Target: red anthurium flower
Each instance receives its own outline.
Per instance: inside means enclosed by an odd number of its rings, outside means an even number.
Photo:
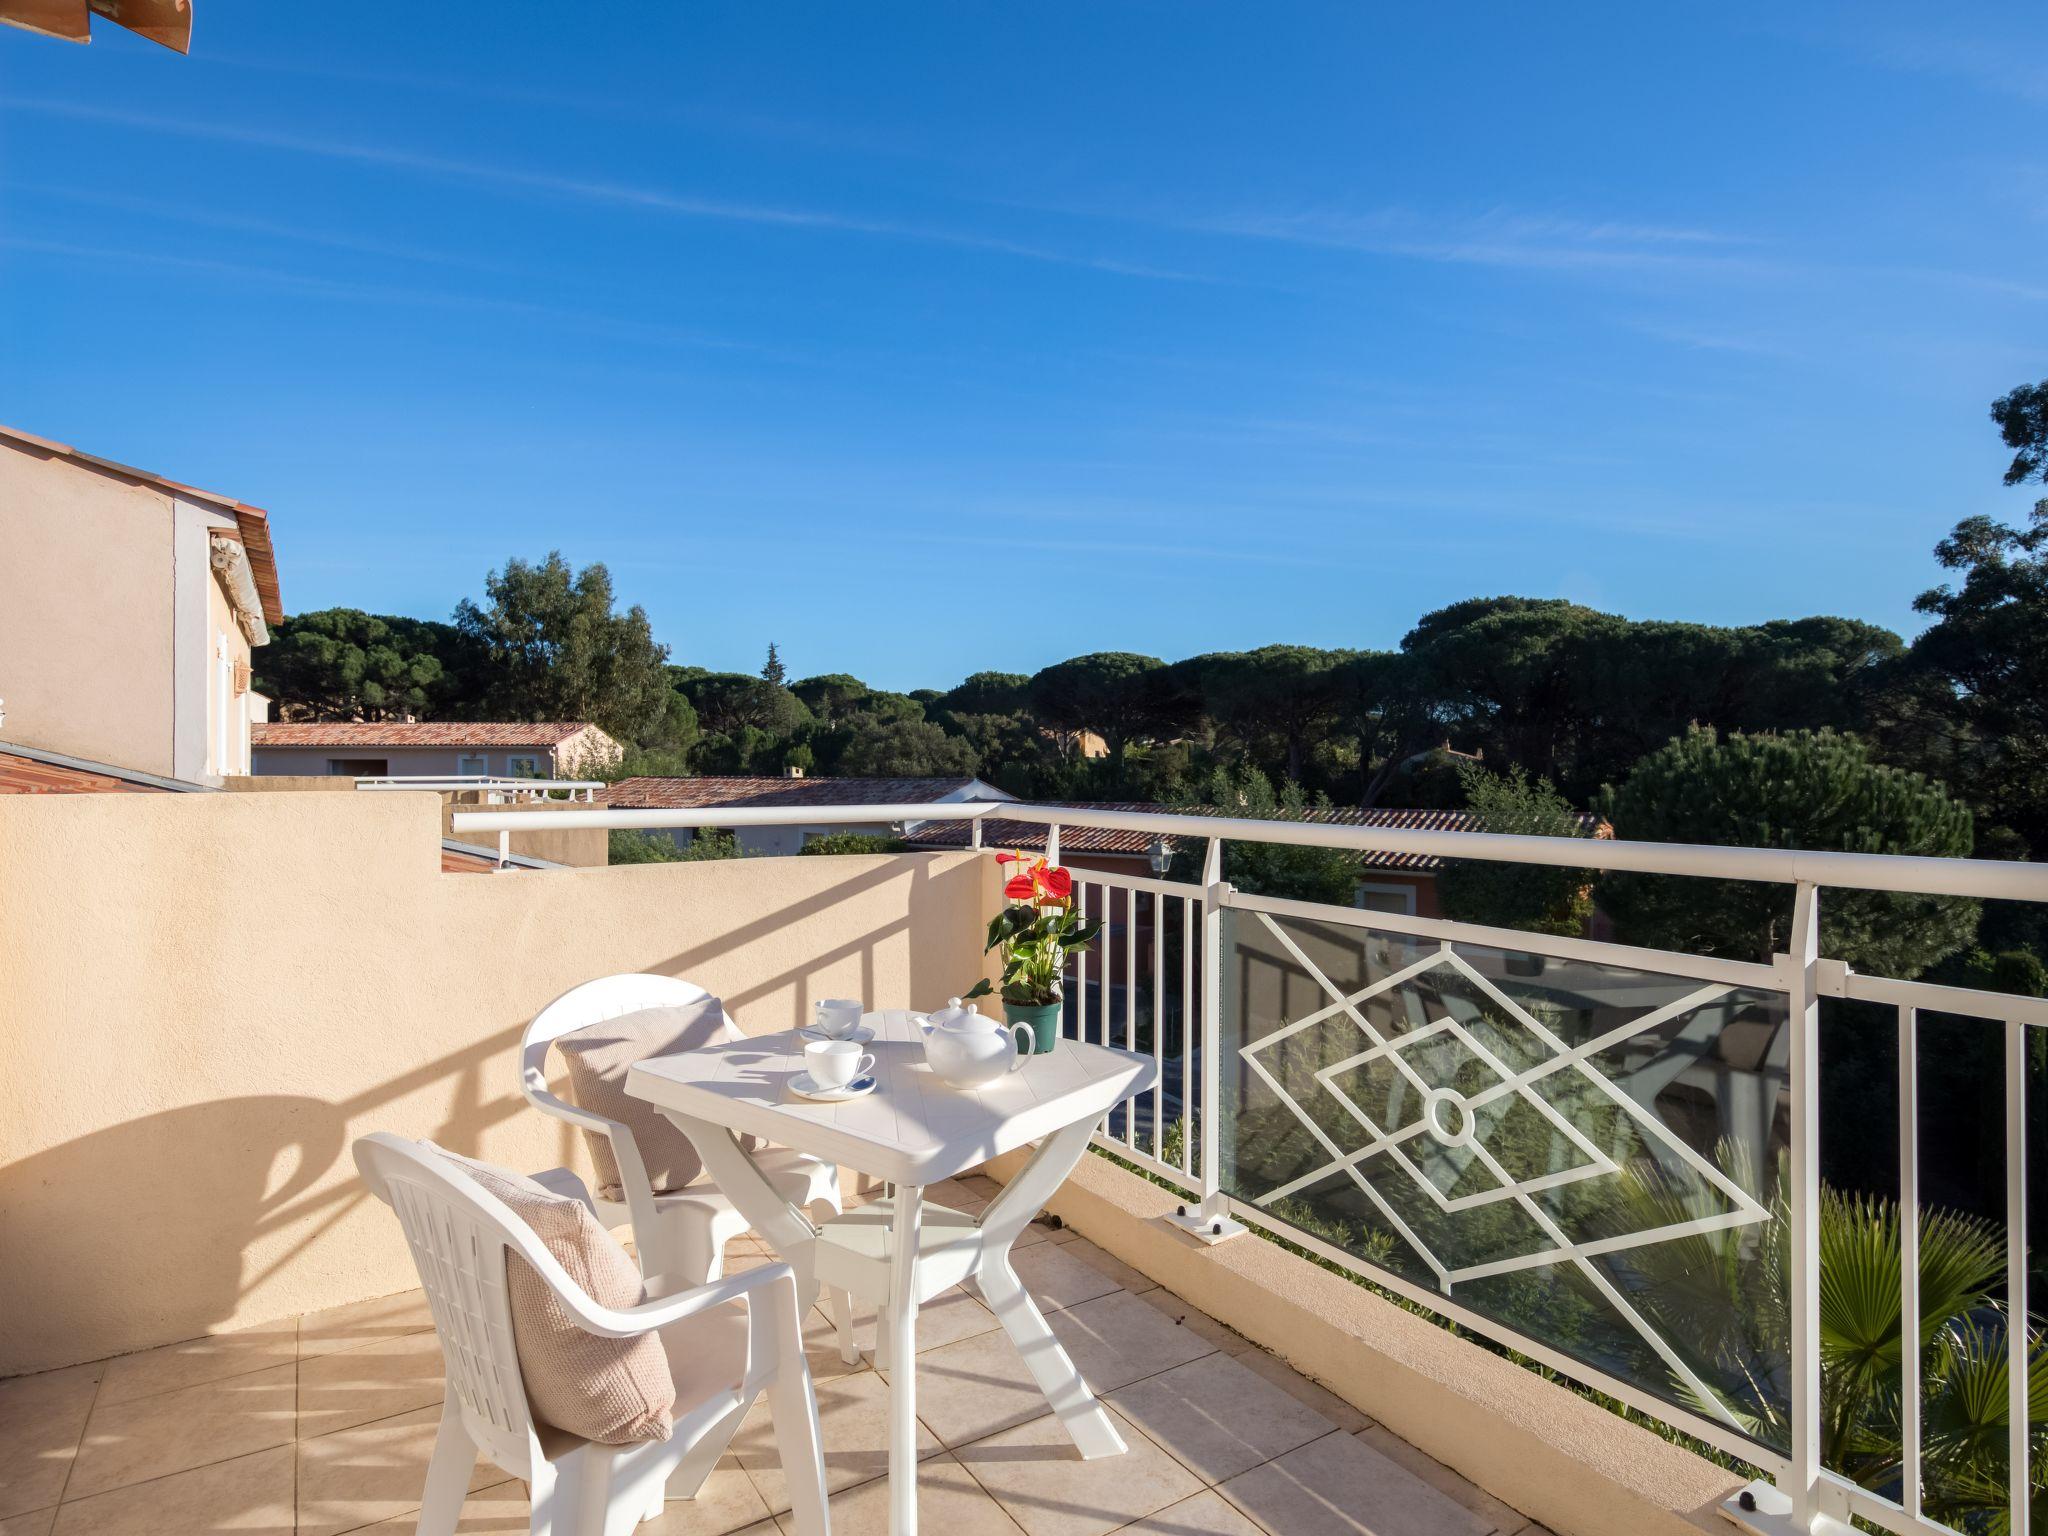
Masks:
[[[1054,866],[1043,872],[1040,883],[1047,896],[1061,901],[1068,900],[1072,893],[1072,878],[1070,872],[1063,867]]]
[[[999,864],[1006,864],[1016,862],[1022,862],[1023,856],[1017,852],[997,852],[994,860]]]
[[[1019,874],[1011,878],[1004,887],[1004,895],[1009,900],[1031,900],[1036,892],[1035,883],[1029,874]]]

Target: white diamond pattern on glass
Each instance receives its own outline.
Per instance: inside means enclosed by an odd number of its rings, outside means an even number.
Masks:
[[[1266,1208],[1338,1176],[1347,1177],[1449,1292],[1462,1282],[1555,1264],[1572,1264],[1698,1397],[1735,1423],[1717,1396],[1641,1315],[1593,1258],[1708,1232],[1766,1222],[1770,1210],[1669,1128],[1647,1100],[1655,1094],[1608,1078],[1597,1065],[1602,1054],[1728,998],[1735,987],[1705,983],[1572,1045],[1444,941],[1356,991],[1339,988],[1271,914],[1255,915],[1329,1002],[1241,1046],[1240,1058],[1326,1153],[1328,1159],[1255,1197]],[[1687,1220],[1598,1238],[1574,1239],[1538,1195],[1625,1170],[1554,1102],[1562,1091],[1595,1103],[1660,1163],[1683,1165],[1723,1206]],[[1462,1265],[1445,1256],[1390,1199],[1376,1180],[1390,1175],[1410,1181],[1443,1218],[1510,1200],[1526,1215],[1532,1240],[1517,1251]],[[1264,1058],[1282,1041],[1342,1017],[1356,1025],[1363,1049],[1313,1071],[1313,1082],[1366,1132],[1365,1142],[1345,1148]],[[1378,1026],[1361,1004],[1443,978],[1454,978],[1498,1014],[1493,1040],[1445,1012],[1397,1034]],[[1489,1145],[1492,1133],[1512,1111],[1540,1116],[1569,1159],[1564,1167],[1518,1176]],[[1516,1032],[1511,1050],[1502,1028]]]

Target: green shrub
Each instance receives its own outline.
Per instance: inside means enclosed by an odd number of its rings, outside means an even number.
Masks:
[[[837,832],[818,835],[807,840],[799,851],[803,855],[828,855],[891,854],[907,852],[910,846],[903,839],[888,835],[852,832]]]

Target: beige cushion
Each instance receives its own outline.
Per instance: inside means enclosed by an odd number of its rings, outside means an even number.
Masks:
[[[681,1190],[699,1175],[703,1166],[688,1138],[652,1105],[627,1093],[626,1080],[631,1066],[644,1059],[702,1047],[725,1039],[725,1021],[721,1001],[708,997],[694,1003],[641,1010],[591,1024],[557,1037],[553,1043],[565,1061],[571,1098],[580,1107],[630,1129],[655,1193]],[[601,1132],[585,1132],[601,1196],[614,1200],[622,1199],[621,1172],[609,1137]]]
[[[508,1298],[521,1372],[532,1413],[541,1424],[603,1444],[669,1439],[677,1390],[661,1340],[653,1332],[629,1339],[603,1338],[583,1329],[554,1291],[523,1257],[507,1251]],[[623,1310],[644,1300],[638,1267],[583,1202],[556,1194],[530,1178],[434,1148],[526,1223],[579,1287],[602,1305]]]

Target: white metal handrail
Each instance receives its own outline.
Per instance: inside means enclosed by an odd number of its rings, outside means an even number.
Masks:
[[[680,828],[979,819],[991,816],[1046,825],[1054,835],[1064,825],[1140,832],[1161,838],[1268,843],[1549,866],[1992,899],[2048,902],[2048,864],[1969,859],[1527,836],[1476,832],[1436,832],[1303,821],[1262,820],[1175,812],[1136,812],[1010,802],[951,802],[857,806],[781,805],[675,809],[599,809],[530,813],[508,827],[487,811],[456,812],[453,830],[483,832],[561,828]]]
[[[566,793],[569,799],[593,803],[597,791],[607,787],[603,781],[533,779],[529,778],[484,776],[383,775],[358,777],[354,786],[361,791],[411,790],[448,793],[475,792],[546,800],[558,793]]]

